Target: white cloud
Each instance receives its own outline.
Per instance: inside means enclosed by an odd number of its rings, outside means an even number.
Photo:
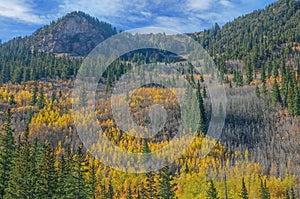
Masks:
[[[43,23],[43,20],[37,15],[33,14],[31,3],[31,2],[24,0],[0,0],[0,16],[14,19],[37,24]]]
[[[125,3],[120,0],[75,0],[77,1],[71,0],[62,0],[60,6],[59,6],[63,15],[67,12],[71,12],[76,10],[79,11],[83,11],[88,13],[91,14],[89,15],[106,17],[111,16],[117,16],[119,11],[122,9],[122,4]]]
[[[187,5],[188,5],[188,9],[191,10],[196,11],[207,10],[211,8],[212,2],[215,0],[188,0]]]

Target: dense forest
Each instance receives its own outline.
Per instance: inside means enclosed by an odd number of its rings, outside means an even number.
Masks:
[[[192,85],[197,95],[201,117],[198,130],[190,148],[178,159],[160,170],[141,174],[121,172],[106,166],[93,156],[94,151],[101,150],[101,146],[95,146],[92,150],[84,148],[75,129],[72,108],[73,101],[78,101],[83,107],[83,112],[87,103],[87,94],[84,88],[77,98],[72,98],[73,81],[84,57],[72,54],[47,52],[31,45],[34,41],[56,31],[55,27],[74,17],[80,16],[80,22],[91,24],[106,38],[116,33],[115,29],[110,25],[81,12],[74,12],[37,31],[33,37],[17,38],[0,45],[0,107],[2,122],[0,141],[0,198],[32,199],[37,198],[92,198],[118,199],[143,198],[185,198],[189,199],[200,198],[216,199],[221,198],[259,198],[264,199],[275,198],[295,199],[300,197],[299,161],[300,147],[300,80],[300,2],[295,0],[279,0],[266,8],[238,18],[221,27],[216,23],[211,29],[189,35],[204,47],[214,60],[219,70],[219,77],[223,82],[228,100],[226,111],[225,125],[220,140],[205,139],[210,117],[211,107],[210,97],[203,79],[203,74],[197,74],[190,62],[186,68],[176,62],[182,61],[175,55],[161,51],[146,49],[128,54],[115,61],[105,72],[101,80],[105,87],[98,91],[97,114],[99,124],[107,137],[122,149],[130,152],[149,153],[157,150],[168,144],[176,132],[173,125],[181,113],[175,108],[177,102],[164,88],[157,85],[149,85],[136,90],[133,94],[126,96],[126,101],[131,109],[136,122],[144,126],[150,120],[147,116],[151,103],[162,103],[168,113],[170,122],[160,131],[159,138],[147,139],[139,139],[122,132],[112,117],[108,95],[122,74],[131,69],[134,64],[138,66],[144,63],[172,63],[182,67],[181,73]],[[199,157],[199,150],[206,146],[208,141],[216,145],[206,157]],[[82,125],[88,125],[87,117]],[[142,75],[146,71],[138,70]],[[172,80],[167,85],[172,86]]]

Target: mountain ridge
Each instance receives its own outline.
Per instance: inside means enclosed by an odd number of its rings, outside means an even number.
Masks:
[[[36,50],[40,52],[48,52],[56,54],[68,54],[72,56],[85,56],[96,46],[101,42],[111,36],[117,33],[116,28],[113,28],[111,24],[104,22],[100,21],[96,18],[92,17],[89,15],[80,11],[75,11],[68,14],[54,22],[54,21],[47,25],[37,30],[30,36],[24,37],[25,44],[31,47],[32,50]]]

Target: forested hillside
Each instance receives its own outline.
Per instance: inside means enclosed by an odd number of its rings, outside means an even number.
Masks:
[[[72,97],[73,80],[84,58],[96,44],[117,32],[112,26],[80,12],[74,12],[38,30],[31,36],[23,38],[16,38],[0,46],[0,107],[2,122],[2,128],[0,138],[0,198],[32,199],[49,198],[98,198],[102,199],[159,198],[163,199],[180,198],[192,199],[197,198],[208,198],[212,199],[225,198],[295,199],[300,197],[300,79],[300,2],[295,0],[279,0],[266,8],[238,18],[220,27],[216,24],[212,29],[190,35],[206,49],[214,60],[220,72],[219,77],[223,82],[228,100],[226,111],[225,125],[220,140],[205,139],[211,113],[210,95],[203,79],[204,74],[196,73],[191,62],[186,66],[181,63],[182,59],[168,52],[145,49],[129,53],[114,61],[105,72],[101,80],[105,86],[97,90],[96,116],[105,136],[122,149],[131,152],[149,153],[168,145],[176,132],[176,121],[181,117],[177,107],[178,103],[161,85],[147,85],[127,95],[125,100],[132,112],[133,119],[140,125],[147,125],[149,121],[148,113],[152,103],[160,103],[165,109],[168,115],[168,123],[161,129],[158,136],[147,139],[133,137],[120,129],[113,117],[110,108],[110,93],[121,75],[132,69],[133,65],[171,63],[179,67],[180,74],[169,79],[184,78],[191,83],[197,96],[201,117],[194,141],[189,149],[178,159],[159,171],[140,174],[132,174],[118,171],[108,167],[93,157],[93,152],[102,149],[99,145],[87,150],[81,142],[74,125],[72,103],[79,102],[82,106],[82,113],[87,109],[87,91],[83,88],[77,98]],[[199,157],[200,148],[206,146],[208,142],[215,143],[214,149],[205,157]],[[83,120],[82,125],[89,125],[89,117]],[[144,70],[138,69],[138,74],[147,74]],[[80,32],[67,33],[74,28]],[[175,83],[169,80],[168,86],[172,87]],[[117,162],[119,157],[112,157]],[[184,118],[187,122],[192,118]]]

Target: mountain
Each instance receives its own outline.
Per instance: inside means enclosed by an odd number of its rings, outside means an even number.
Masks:
[[[109,24],[105,22],[101,22],[96,18],[92,17],[89,15],[79,11],[70,13],[54,22],[39,29],[31,36],[24,38],[26,45],[30,45],[32,48],[42,52],[49,52],[57,54],[68,54],[72,56],[85,56],[96,46],[101,42],[111,36],[117,33],[116,29]]]

